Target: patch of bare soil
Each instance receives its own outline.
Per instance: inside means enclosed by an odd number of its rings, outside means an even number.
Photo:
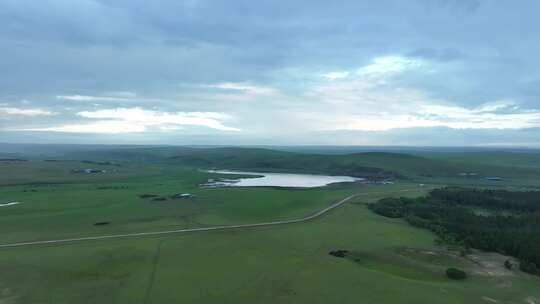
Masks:
[[[444,267],[452,266],[464,269],[468,274],[486,277],[492,279],[496,287],[501,288],[512,288],[512,278],[522,273],[518,268],[519,262],[515,258],[496,253],[484,252],[476,250],[466,256],[462,256],[458,251],[448,250],[443,249],[439,250],[425,250],[414,248],[400,248],[397,252],[401,255],[433,266]],[[512,265],[511,269],[505,267],[506,260]]]
[[[483,296],[482,299],[483,300],[490,303],[499,303],[499,301],[495,299],[485,296]]]
[[[472,262],[462,258],[459,254],[453,251],[445,250],[426,250],[414,248],[401,248],[396,251],[400,255],[417,261],[444,268],[451,266],[455,267],[468,268],[475,265]]]
[[[523,300],[523,301],[528,304],[539,304],[540,302],[537,298],[533,297],[528,297]]]
[[[11,304],[15,303],[15,296],[14,296],[9,288],[3,288],[0,284],[0,304]]]
[[[476,267],[473,267],[472,272],[479,275],[494,277],[508,277],[516,275],[518,262],[515,258],[496,253],[484,252],[476,251],[471,254],[467,255],[466,258],[474,263]],[[509,260],[513,264],[515,269],[509,269],[504,266],[506,260]],[[502,287],[508,287],[506,286],[499,286]]]

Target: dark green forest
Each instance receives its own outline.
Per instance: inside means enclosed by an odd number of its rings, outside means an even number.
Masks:
[[[514,256],[520,260],[520,270],[540,276],[540,191],[516,191],[471,189],[455,187],[448,187],[431,191],[428,196],[417,198],[385,198],[374,204],[369,205],[371,209],[378,214],[393,218],[404,218],[412,225],[430,230],[437,234],[440,240],[447,244],[463,246],[466,250],[472,248]]]

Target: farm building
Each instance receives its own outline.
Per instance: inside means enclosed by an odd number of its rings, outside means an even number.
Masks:
[[[179,193],[177,194],[176,194],[172,196],[171,197],[171,198],[180,199],[191,199],[195,197],[196,196],[190,193]]]

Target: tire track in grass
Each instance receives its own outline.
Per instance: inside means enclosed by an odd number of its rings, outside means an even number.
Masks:
[[[149,300],[152,289],[153,289],[157,267],[159,260],[161,252],[161,248],[165,240],[160,240],[158,243],[152,262],[152,270],[150,276],[149,281],[144,297],[143,304],[147,304]]]

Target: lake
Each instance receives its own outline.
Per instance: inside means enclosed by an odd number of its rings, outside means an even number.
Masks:
[[[347,176],[334,176],[320,175],[304,174],[282,173],[245,172],[243,171],[217,170],[211,170],[206,172],[223,174],[246,175],[252,175],[253,177],[248,178],[228,179],[208,182],[205,186],[214,187],[224,186],[245,187],[265,186],[282,187],[292,187],[307,188],[320,187],[335,183],[351,182],[360,181],[366,179]]]

